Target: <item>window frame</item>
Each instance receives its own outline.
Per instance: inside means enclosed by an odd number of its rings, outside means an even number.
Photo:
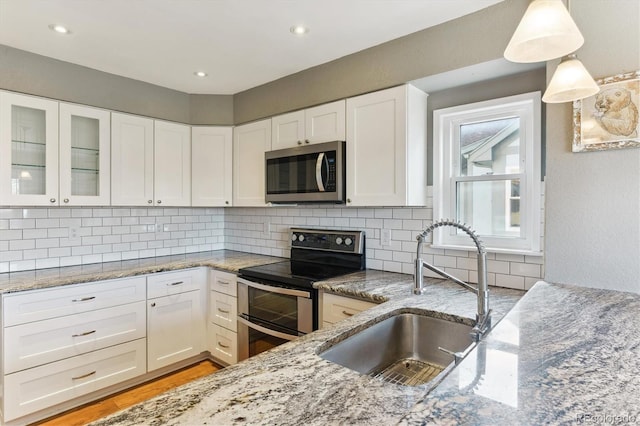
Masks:
[[[507,181],[515,178],[520,180],[520,237],[504,237],[480,235],[486,249],[491,252],[502,252],[520,254],[541,255],[541,127],[541,93],[538,91],[435,110],[433,114],[434,119],[433,140],[434,165],[433,210],[434,221],[440,219],[457,219],[457,182],[474,182]],[[477,122],[490,121],[510,117],[520,117],[520,147],[520,173],[472,176],[460,176],[460,149],[459,134],[461,125]],[[464,249],[474,249],[472,242],[467,236],[456,233],[454,228],[447,228],[434,229],[432,246],[437,248]]]

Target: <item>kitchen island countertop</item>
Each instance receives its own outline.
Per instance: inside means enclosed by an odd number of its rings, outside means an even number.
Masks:
[[[318,284],[319,288],[345,295],[367,295],[371,300],[388,299],[385,303],[356,315],[327,329],[323,329],[98,421],[95,425],[186,425],[256,424],[260,425],[341,424],[484,424],[488,425],[573,424],[584,422],[639,421],[640,369],[640,295],[539,282],[509,310],[521,296],[520,292],[491,287],[491,303],[496,321],[509,311],[485,338],[437,387],[427,394],[424,386],[408,387],[386,383],[357,373],[320,358],[316,352],[330,341],[338,340],[373,321],[401,310],[417,308],[470,317],[475,311],[475,296],[454,284],[432,279],[427,281],[428,291],[422,296],[411,295],[411,276],[376,271],[365,271]]]

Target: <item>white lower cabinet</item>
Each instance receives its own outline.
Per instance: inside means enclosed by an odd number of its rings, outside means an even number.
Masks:
[[[144,338],[146,334],[146,312],[144,300],[134,303],[78,314],[55,318],[45,321],[38,321],[5,328],[4,333],[4,373],[8,374],[65,358],[89,352],[128,341]]]
[[[139,339],[134,341],[118,345],[11,374],[4,376],[4,421],[9,421],[63,402],[144,374],[146,370],[146,339]]]
[[[226,365],[231,365],[238,362],[237,333],[220,326],[214,323],[210,323],[208,331],[208,340],[209,350],[212,356],[212,357]]]
[[[199,354],[206,350],[205,343],[205,332],[204,307],[206,303],[202,297],[207,279],[207,269],[200,268],[192,270],[162,273],[153,275],[148,278],[148,293],[150,297],[147,302],[148,371],[152,371],[158,369]],[[170,293],[160,297],[150,298],[166,292]],[[180,292],[181,288],[187,291]]]
[[[2,422],[24,423],[21,418],[100,390],[146,373],[146,277],[128,278],[6,294],[2,295]]]
[[[322,292],[322,329],[350,317],[358,313],[373,307],[377,305],[375,303],[353,298],[340,296],[335,294]]]
[[[229,365],[237,362],[236,320],[237,316],[236,275],[201,267],[119,279],[3,294],[1,298],[0,385],[0,423],[27,424],[100,396],[126,381],[136,382],[149,379],[170,370],[172,365],[199,355],[206,356],[207,349],[220,364]]]
[[[209,293],[209,314],[207,324],[207,348],[213,357],[217,360],[226,365],[236,364],[238,360],[237,321],[237,275],[221,271],[213,271],[210,277],[211,286]]]

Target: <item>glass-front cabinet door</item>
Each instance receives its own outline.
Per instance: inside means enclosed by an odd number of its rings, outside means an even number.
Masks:
[[[110,205],[110,111],[76,105],[60,103],[60,112],[60,205]]]
[[[0,91],[0,205],[58,205],[58,103],[50,100]]]

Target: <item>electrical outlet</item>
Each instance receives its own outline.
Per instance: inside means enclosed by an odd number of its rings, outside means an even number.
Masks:
[[[68,230],[68,238],[70,243],[74,244],[81,243],[81,237],[79,234],[79,228],[74,226],[75,227],[70,227]]]
[[[390,245],[391,237],[391,230],[389,229],[382,229],[381,232],[381,243],[383,246],[387,246]]]

